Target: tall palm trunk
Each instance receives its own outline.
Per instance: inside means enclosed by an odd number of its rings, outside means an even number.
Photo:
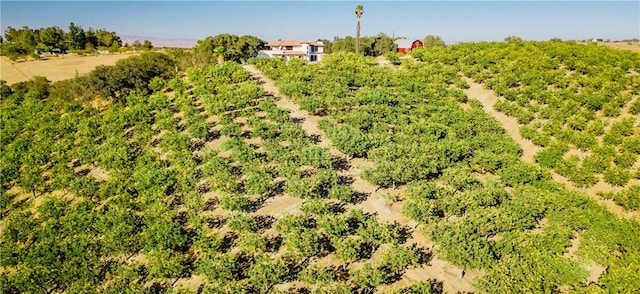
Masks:
[[[359,53],[360,41],[360,22],[358,19],[356,27],[356,34],[355,49],[357,55]]]
[[[356,32],[356,36],[355,51],[357,55],[359,53],[360,41],[360,20],[364,11],[362,5],[360,5],[356,6],[354,13],[355,12],[357,19]]]

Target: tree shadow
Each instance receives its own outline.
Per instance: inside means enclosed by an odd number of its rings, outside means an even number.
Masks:
[[[308,266],[312,257],[313,256],[307,256],[302,262],[298,263],[294,260],[289,260],[286,264],[289,270],[285,278],[284,279],[285,282],[291,282],[297,280],[297,277],[298,273]]]
[[[220,216],[215,216],[208,218],[206,223],[207,223],[208,228],[213,229],[213,228],[218,229],[219,229],[225,225],[227,221],[228,220],[224,217]]]
[[[257,215],[259,216],[254,216],[253,219],[256,222],[257,226],[258,232],[262,233],[266,230],[271,228],[276,219],[272,216],[266,215]]]
[[[430,263],[433,258],[433,253],[430,251],[422,247],[418,246],[418,244],[413,244],[408,248],[411,250],[415,250],[419,257],[418,262],[420,263],[418,264],[430,265]]]
[[[238,237],[238,234],[234,232],[228,232],[224,235],[220,248],[220,252],[225,253],[229,251],[234,245],[235,241]]]
[[[200,183],[196,186],[196,190],[198,194],[203,194],[207,193],[211,191],[210,183],[207,181],[205,181]]]
[[[147,293],[156,294],[165,293],[168,291],[169,287],[169,286],[168,282],[164,281],[156,281],[146,289],[147,291]]]
[[[291,117],[289,120],[290,122],[298,124],[302,124],[306,119],[307,118],[301,117]]]
[[[89,174],[90,170],[89,168],[85,168],[81,170],[80,170],[74,174],[75,177],[79,177],[86,176]]]
[[[204,211],[211,211],[215,210],[217,205],[219,204],[219,200],[216,198],[211,198],[213,199],[209,199],[204,203],[203,210]]]
[[[319,144],[321,140],[320,139],[320,135],[316,134],[310,134],[312,135],[308,135],[308,137],[314,145],[315,144]]]
[[[184,227],[188,220],[189,219],[187,211],[182,210],[182,211],[177,212],[176,217],[175,215],[174,219],[179,225]]]
[[[353,195],[350,201],[348,202],[355,205],[360,203],[366,200],[369,196],[369,195],[370,194],[361,192],[355,191],[354,191]]]
[[[341,281],[349,281],[351,278],[348,267],[349,264],[339,264],[341,265],[331,267],[331,271],[335,274],[336,280]]]
[[[351,166],[351,165],[346,158],[337,156],[336,155],[333,159],[332,166],[333,169],[337,171],[345,171],[352,167]]]
[[[256,84],[260,85],[265,84],[265,80],[264,82],[260,77],[256,76],[252,76],[252,79]],[[271,95],[267,93],[266,93],[264,96]]]
[[[360,251],[358,255],[358,259],[370,259],[374,252],[378,249],[379,245],[369,242],[363,242],[361,245]]]
[[[251,134],[253,133],[250,131],[248,131],[246,130],[241,132],[240,137],[244,139],[250,139],[252,138]],[[256,146],[256,145],[251,144],[250,146],[254,148],[255,150]]]
[[[431,293],[436,294],[443,294],[444,292],[443,286],[443,282],[435,279],[428,279],[427,282],[429,282],[431,285]]]
[[[212,129],[210,126],[209,132],[206,138],[205,137],[205,141],[209,142],[213,140],[219,139],[221,136],[220,131],[216,129]]]
[[[329,210],[333,213],[336,214],[344,213],[346,211],[345,204],[345,203],[340,202],[338,203],[331,203],[330,206]]]
[[[340,175],[338,180],[338,184],[340,185],[344,185],[346,186],[350,185],[354,183],[354,178],[350,176],[348,176]]]
[[[279,251],[279,250],[283,243],[283,237],[278,235],[268,239],[267,242],[266,246],[266,250],[267,252],[271,252],[273,253]]]
[[[396,222],[394,225],[396,225],[398,228],[398,234],[399,232],[398,240],[399,244],[404,244],[409,238],[413,232],[413,229],[411,228],[407,225],[400,225],[400,224]]]
[[[254,213],[255,212],[261,208],[263,207],[264,203],[268,198],[269,197],[264,196],[253,199],[249,199],[248,202],[247,206],[245,207],[245,211]]]
[[[191,140],[191,145],[189,149],[189,150],[193,152],[194,151],[201,150],[205,144],[206,142],[205,140],[201,140],[196,138],[192,139]]]

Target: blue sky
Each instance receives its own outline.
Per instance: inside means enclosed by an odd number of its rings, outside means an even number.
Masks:
[[[446,43],[466,41],[501,40],[508,36],[517,36],[529,40],[547,40],[554,37],[579,40],[590,38],[599,38],[615,40],[640,38],[640,1],[425,1],[395,2],[387,1],[162,1],[2,1],[0,3],[0,20],[3,33],[8,26],[17,27],[28,26],[32,28],[59,26],[66,31],[70,21],[85,28],[105,28],[120,35],[154,39],[179,39],[196,40],[221,33],[244,34],[254,35],[266,41],[281,39],[299,39],[310,40],[324,38],[332,40],[334,36],[354,35],[356,19],[353,11],[356,4],[363,4],[365,12],[361,20],[362,36],[374,35],[380,32],[413,38],[422,38],[426,35],[440,35]]]

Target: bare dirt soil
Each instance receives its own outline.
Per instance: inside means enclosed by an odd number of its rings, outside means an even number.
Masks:
[[[91,56],[75,56],[69,55],[53,56],[49,56],[41,60],[30,60],[26,61],[20,60],[16,62],[12,61],[5,57],[0,58],[0,80],[4,80],[10,85],[19,82],[26,81],[35,76],[43,76],[52,82],[73,78],[76,74],[81,75],[88,73],[96,67],[100,65],[114,65],[118,60],[135,55],[137,53],[125,53],[117,54],[110,54]]]

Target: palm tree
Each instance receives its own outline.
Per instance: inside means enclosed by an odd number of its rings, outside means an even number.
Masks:
[[[356,35],[356,41],[355,46],[356,54],[360,53],[359,52],[360,38],[360,19],[363,13],[364,13],[363,6],[361,5],[357,5],[355,9],[355,13],[357,18]]]

